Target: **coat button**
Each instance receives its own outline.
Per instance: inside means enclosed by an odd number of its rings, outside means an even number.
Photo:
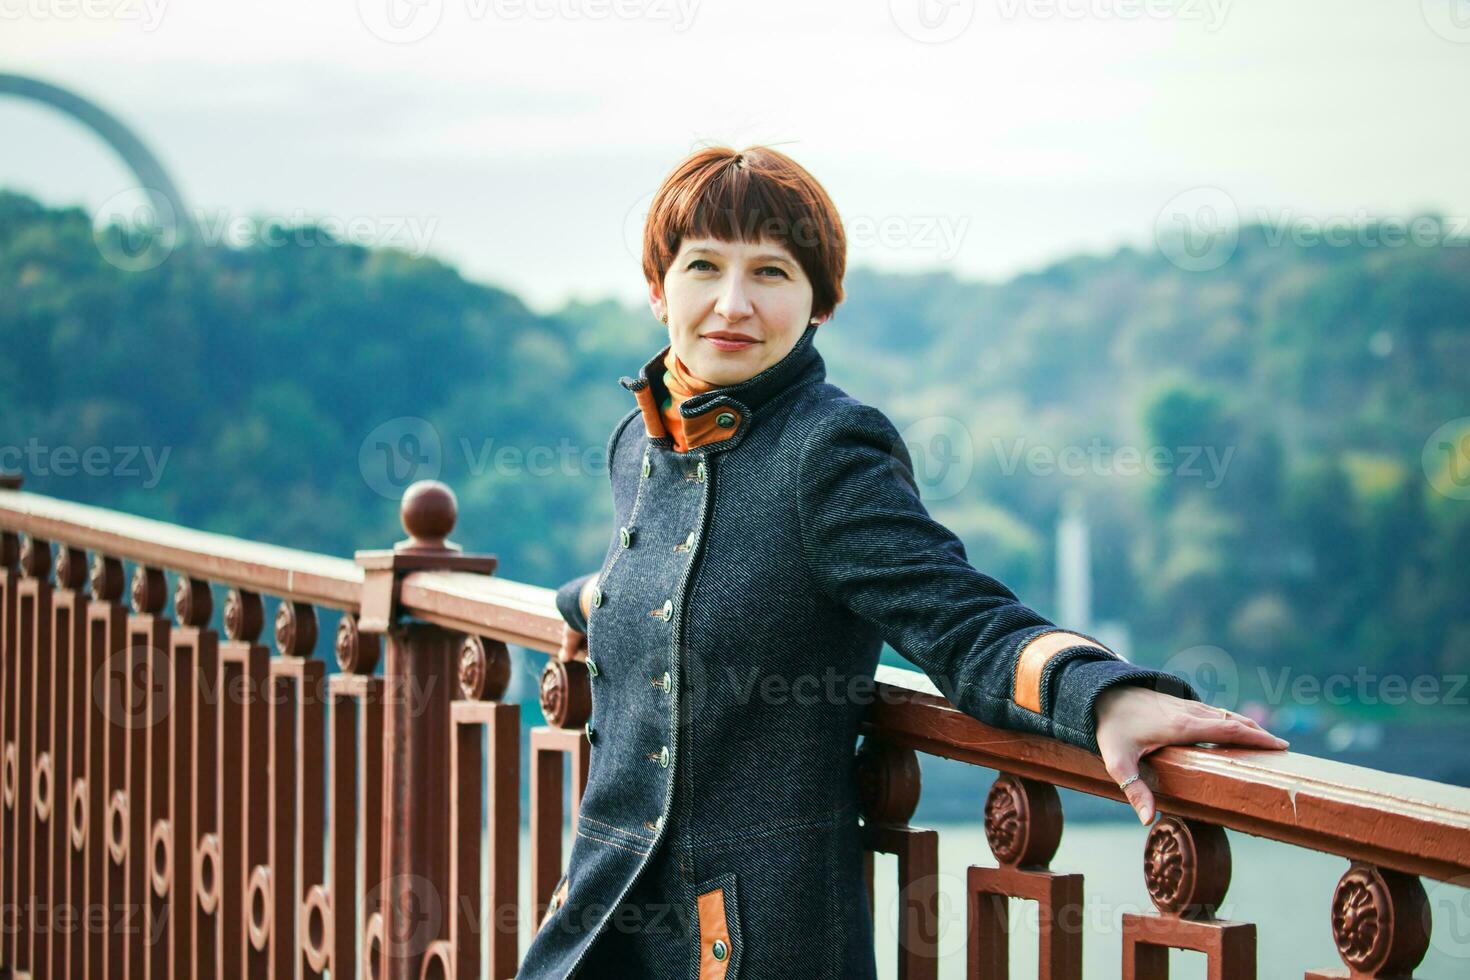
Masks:
[[[631,546],[631,534],[628,528],[625,526],[620,529],[620,542],[622,547],[626,549]]]
[[[663,689],[667,692],[671,691],[671,676],[669,672],[665,671],[662,677],[662,683]]]
[[[685,550],[692,550],[695,540],[695,532],[691,531],[686,538],[685,545]]]
[[[662,618],[666,621],[671,620],[673,613],[673,604],[671,600],[666,600],[662,608]]]
[[[661,814],[654,819],[653,824],[654,830],[657,831],[661,828],[663,818]]]
[[[584,724],[584,732],[589,742],[595,743],[596,739],[596,730],[590,723]]]
[[[603,594],[599,587],[592,592],[591,605],[594,607],[600,607],[603,600]]]
[[[732,428],[736,423],[736,418],[731,412],[722,412],[717,415],[715,422],[720,428]]]
[[[587,669],[590,676],[595,677],[599,675],[599,669],[593,660],[589,656],[586,661]]]
[[[716,960],[724,961],[728,954],[728,947],[725,941],[716,939],[712,944],[711,951]]]
[[[642,464],[642,476],[646,478],[650,475],[651,469],[651,463],[648,455],[645,453]]]
[[[665,768],[667,768],[669,761],[669,753],[667,745],[664,745],[661,749],[659,756],[660,765]]]
[[[696,472],[696,480],[701,482],[705,480],[707,471],[705,461],[700,459],[697,465]]]

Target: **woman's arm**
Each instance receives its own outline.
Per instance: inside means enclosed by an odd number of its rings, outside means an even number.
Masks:
[[[565,621],[561,647],[557,655],[559,660],[586,659],[585,637],[590,609],[591,593],[595,589],[598,572],[579,576],[565,583],[556,590],[556,606]]]
[[[828,595],[871,622],[898,651],[925,671],[955,707],[990,725],[1048,735],[1098,754],[1119,782],[1136,772],[1137,758],[1160,745],[1206,740],[1276,747],[1276,740],[1256,727],[1252,734],[1199,701],[1193,687],[1174,675],[1129,664],[1091,636],[1063,629],[1020,602],[1011,589],[970,565],[961,540],[929,515],[920,499],[909,453],[895,427],[880,410],[853,400],[816,424],[800,453],[798,502],[803,548],[810,572]],[[1140,780],[1126,789],[1142,819],[1152,817],[1151,798]],[[1124,688],[1128,696],[1109,696]]]

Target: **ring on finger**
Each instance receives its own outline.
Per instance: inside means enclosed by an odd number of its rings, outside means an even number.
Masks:
[[[1125,790],[1132,784],[1140,779],[1140,774],[1136,773],[1126,779],[1118,783],[1120,789]]]

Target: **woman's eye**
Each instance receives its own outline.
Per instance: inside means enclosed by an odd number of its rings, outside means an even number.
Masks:
[[[696,267],[703,266],[713,269],[714,265],[707,260],[699,259],[694,259],[686,268],[687,270],[704,271],[703,269],[696,269]]]
[[[771,266],[761,268],[760,272],[774,272],[781,277],[790,278],[785,271],[779,267]]]

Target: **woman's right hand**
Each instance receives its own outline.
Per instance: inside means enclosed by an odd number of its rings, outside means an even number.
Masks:
[[[564,624],[560,648],[557,653],[557,659],[563,662],[574,660],[586,661],[587,657],[586,635],[572,628],[570,624]]]

